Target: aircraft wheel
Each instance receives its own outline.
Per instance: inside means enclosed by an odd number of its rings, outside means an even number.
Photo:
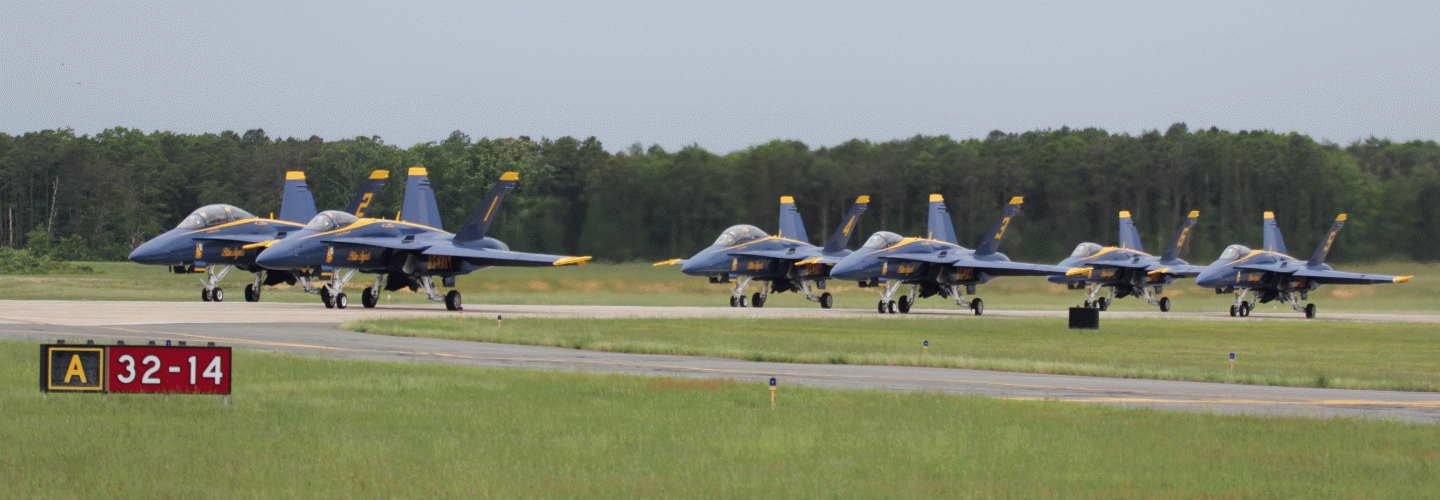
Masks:
[[[820,304],[823,309],[829,309],[833,307],[833,297],[829,292],[823,293],[820,297]]]
[[[1099,310],[1104,311],[1108,310],[1108,306],[1110,305],[1111,300],[1107,298],[1102,297],[1097,301]]]
[[[1313,319],[1316,314],[1316,306],[1312,303],[1305,305],[1305,314],[1307,319]]]
[[[214,302],[222,302],[224,298],[224,294],[222,289],[220,287],[216,287],[210,292],[211,297]]]
[[[1236,305],[1231,305],[1230,308],[1229,313],[1230,311],[1230,316],[1235,317],[1238,315],[1238,311]]]
[[[741,295],[738,299],[738,307],[744,308],[750,306],[748,296]]]
[[[1090,308],[1093,306],[1092,302],[1091,302],[1087,300],[1083,303],[1083,307],[1086,308]]]
[[[982,315],[984,311],[984,305],[982,300],[978,298],[974,298],[971,303],[971,308],[976,316]]]
[[[1159,305],[1161,312],[1169,312],[1171,307],[1170,300],[1166,297],[1162,297],[1159,302]]]
[[[362,293],[362,305],[366,308],[374,308],[378,302],[378,292],[372,287],[366,287]]]
[[[445,302],[447,310],[455,311],[462,309],[462,300],[460,292],[457,290],[451,290],[445,297]]]
[[[736,297],[732,296],[730,299],[730,307],[738,307],[738,300]]]
[[[887,313],[886,304],[884,300],[878,302],[878,312],[882,314]]]
[[[899,312],[904,313],[909,313],[912,306],[912,302],[910,300],[908,296],[901,296],[898,301],[898,308]]]
[[[329,288],[325,286],[321,286],[319,290],[319,294],[323,304],[328,308],[334,308],[334,303]]]
[[[202,301],[207,302],[213,301],[210,295],[209,290],[202,288],[201,293],[201,297]]]
[[[259,296],[259,290],[252,284],[247,284],[245,288],[245,298],[247,302],[258,302],[260,297]]]
[[[1252,306],[1246,301],[1242,301],[1239,311],[1241,317],[1248,317],[1251,311]]]
[[[759,292],[754,293],[752,298],[751,303],[753,307],[759,308],[763,307],[767,297],[762,296]]]
[[[887,303],[887,309],[889,313],[893,314],[897,312],[897,306],[895,301],[892,300]]]
[[[341,309],[345,309],[348,305],[348,296],[343,292],[335,295],[334,301],[336,308]]]

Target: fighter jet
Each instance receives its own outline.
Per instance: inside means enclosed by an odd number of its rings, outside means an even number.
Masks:
[[[1199,211],[1192,211],[1182,225],[1174,240],[1164,253],[1158,257],[1145,252],[1135,225],[1128,211],[1120,211],[1119,216],[1120,245],[1107,248],[1092,242],[1081,242],[1069,257],[1060,262],[1058,266],[1072,268],[1065,276],[1051,276],[1046,279],[1055,283],[1067,284],[1072,289],[1089,289],[1084,306],[1106,310],[1113,299],[1131,296],[1143,298],[1147,303],[1158,306],[1162,312],[1170,311],[1170,299],[1166,297],[1154,298],[1163,291],[1163,287],[1180,279],[1197,276],[1205,268],[1191,265],[1177,257],[1190,240],[1190,233],[1199,215]],[[1109,289],[1108,297],[1097,297],[1102,289]]]
[[[1285,244],[1272,212],[1264,212],[1263,250],[1254,250],[1239,244],[1228,246],[1217,260],[1204,269],[1197,278],[1197,285],[1215,289],[1217,294],[1234,293],[1234,302],[1230,308],[1230,316],[1248,316],[1257,303],[1264,303],[1278,299],[1287,303],[1297,312],[1303,312],[1307,318],[1315,318],[1316,308],[1312,302],[1301,307],[1300,300],[1308,300],[1308,293],[1325,284],[1361,284],[1398,283],[1410,281],[1414,276],[1390,276],[1361,274],[1335,271],[1323,262],[1346,219],[1346,214],[1340,214],[1309,260],[1303,261],[1287,255]]]
[[[291,273],[269,271],[255,264],[255,258],[266,245],[302,227],[303,222],[315,215],[316,209],[303,172],[287,171],[279,219],[261,219],[235,206],[224,204],[208,205],[195,210],[175,228],[142,244],[131,252],[128,259],[139,264],[170,266],[174,273],[205,273],[206,277],[200,279],[202,286],[201,298],[205,301],[223,302],[224,292],[219,283],[233,266],[254,274],[253,282],[245,287],[245,299],[253,303],[260,300],[261,285],[296,284],[296,277]],[[347,209],[353,213],[363,213],[368,207],[373,195],[383,187],[388,171],[376,170]]]
[[[356,272],[375,274],[374,284],[362,292],[362,304],[368,308],[375,307],[381,290],[422,289],[429,300],[444,301],[448,310],[462,310],[461,293],[455,289],[442,296],[432,279],[439,276],[444,286],[453,288],[455,276],[494,266],[558,266],[584,263],[592,258],[515,252],[501,241],[485,235],[503,197],[515,188],[518,178],[517,172],[505,172],[464,226],[455,234],[441,230],[438,212],[424,167],[410,168],[402,216],[394,220],[355,217],[345,212],[327,211],[317,215],[302,229],[266,248],[255,260],[262,266],[272,269],[298,269],[333,265],[335,280],[321,288],[320,296],[327,308],[347,308],[348,298],[342,290]]]
[[[840,225],[824,247],[811,245],[792,196],[781,196],[779,233],[772,237],[755,226],[743,224],[727,228],[712,245],[687,259],[672,259],[654,265],[682,265],[682,272],[694,276],[708,276],[711,283],[733,283],[730,307],[763,307],[770,292],[796,291],[827,309],[833,307],[833,296],[827,292],[816,295],[816,290],[823,290],[831,268],[852,252],[844,249],[859,217],[868,206],[869,196],[860,196],[843,218]],[[761,280],[760,290],[747,300],[744,292],[752,280]]]
[[[1000,276],[1031,276],[1064,275],[1069,268],[1047,265],[1012,262],[997,249],[1006,228],[1023,203],[1022,197],[1014,197],[981,244],[973,250],[960,246],[956,241],[953,224],[940,194],[932,194],[930,198],[930,213],[926,238],[904,238],[893,232],[882,231],[873,234],[862,247],[844,259],[830,271],[834,278],[859,281],[862,286],[877,287],[884,283],[878,308],[880,313],[909,312],[916,299],[937,295],[952,298],[957,305],[970,308],[976,316],[984,313],[983,301],[978,298],[968,302],[964,300],[966,294],[975,294],[975,286]],[[903,285],[910,285],[909,296],[901,296],[898,303],[890,298]]]

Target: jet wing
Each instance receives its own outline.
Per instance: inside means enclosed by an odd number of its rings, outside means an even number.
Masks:
[[[961,259],[950,264],[955,267],[972,268],[992,276],[1040,276],[1065,275],[1070,269],[1065,267],[1004,261],[990,261],[970,259]]]
[[[1149,274],[1167,274],[1184,277],[1192,278],[1197,276],[1206,268],[1202,266],[1184,265],[1175,265],[1167,266],[1159,264],[1153,264],[1146,268]]]
[[[436,245],[425,249],[421,254],[425,255],[448,256],[474,261],[477,265],[500,266],[513,266],[522,267],[552,265],[557,266],[582,263],[591,259],[589,256],[579,257],[519,252],[505,250],[485,249],[475,249],[446,245]]]
[[[1332,271],[1324,271],[1303,269],[1295,273],[1295,277],[1302,277],[1310,279],[1317,283],[1324,284],[1363,284],[1396,283],[1407,282],[1414,276],[1395,276],[1377,275]]]
[[[321,243],[340,245],[359,245],[400,250],[418,251],[427,249],[433,245],[429,242],[420,243],[408,242],[392,238],[338,238],[336,239],[325,240]]]

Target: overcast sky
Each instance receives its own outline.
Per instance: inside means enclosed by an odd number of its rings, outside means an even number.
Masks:
[[[263,128],[271,138],[378,136],[399,147],[445,139],[454,129],[478,137],[598,137],[611,152],[639,143],[674,150],[693,143],[720,154],[779,139],[798,139],[813,147],[832,146],[854,138],[884,141],[921,134],[965,138],[1066,126],[1135,134],[1183,121],[1195,128],[1291,130],[1343,145],[1372,135],[1402,141],[1440,137],[1440,2],[989,2],[903,3],[638,2],[508,3],[208,2],[200,4],[129,3],[0,3],[0,132],[13,134],[64,127],[89,135],[114,126],[197,134]]]

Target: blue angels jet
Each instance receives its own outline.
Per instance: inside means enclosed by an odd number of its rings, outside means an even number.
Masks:
[[[1032,276],[1063,275],[1069,269],[1055,266],[1013,262],[997,250],[1006,229],[1023,202],[1021,197],[1013,198],[980,245],[973,250],[958,245],[953,225],[940,194],[931,194],[927,235],[922,238],[905,238],[893,232],[882,231],[873,234],[861,248],[844,259],[830,271],[834,278],[860,281],[863,286],[883,286],[878,309],[881,313],[909,312],[916,299],[937,295],[952,298],[957,305],[970,308],[976,316],[984,313],[983,301],[979,298],[966,302],[965,295],[975,293],[975,286],[1002,276]],[[900,297],[898,303],[890,298],[903,285],[910,285],[910,294]]]
[[[687,259],[672,259],[655,265],[682,264],[682,273],[694,276],[709,276],[711,283],[735,283],[730,300],[731,307],[763,307],[770,292],[796,291],[827,309],[833,307],[833,296],[827,292],[816,295],[816,290],[824,290],[830,268],[852,252],[845,249],[859,217],[868,206],[869,196],[860,196],[845,215],[837,229],[823,248],[810,244],[803,222],[791,196],[781,196],[779,221],[779,233],[772,237],[755,226],[742,224],[727,228],[712,245]],[[761,281],[761,288],[748,300],[744,292],[753,279]]]
[[[170,266],[174,273],[203,273],[201,298],[205,301],[223,301],[224,293],[219,283],[233,266],[254,274],[254,281],[245,288],[245,300],[252,302],[260,300],[261,285],[294,284],[297,278],[288,272],[271,272],[255,264],[255,257],[271,242],[301,228],[304,222],[315,215],[316,209],[302,171],[287,171],[279,219],[262,219],[232,205],[222,204],[207,205],[192,212],[177,227],[142,244],[131,252],[129,260],[141,264]],[[347,210],[363,214],[373,196],[384,184],[389,171],[375,171]]]
[[[1217,294],[1234,293],[1234,302],[1230,308],[1230,316],[1248,316],[1256,305],[1278,299],[1289,304],[1296,312],[1303,312],[1307,318],[1315,318],[1316,306],[1312,303],[1301,306],[1299,301],[1308,299],[1308,293],[1326,284],[1363,284],[1398,283],[1410,281],[1414,276],[1392,276],[1361,274],[1335,271],[1323,262],[1346,219],[1346,214],[1339,215],[1325,237],[1308,260],[1301,260],[1287,255],[1285,244],[1272,212],[1264,212],[1263,249],[1253,250],[1242,245],[1231,245],[1224,250],[1219,259],[1209,265],[1196,279],[1199,286],[1215,289]]]
[[[1180,279],[1194,277],[1204,269],[1178,258],[1190,239],[1190,233],[1200,215],[1198,211],[1190,212],[1171,244],[1161,256],[1145,253],[1135,225],[1128,211],[1120,211],[1119,216],[1120,245],[1107,248],[1092,242],[1081,242],[1069,257],[1060,262],[1058,266],[1072,268],[1065,276],[1049,276],[1048,280],[1055,283],[1066,284],[1072,289],[1089,289],[1084,306],[1106,310],[1113,299],[1133,296],[1142,298],[1149,304],[1158,306],[1163,313],[1171,310],[1169,297],[1155,297],[1163,292],[1163,287]],[[1102,289],[1109,289],[1108,297],[1097,297]]]
[[[329,211],[317,215],[302,229],[266,248],[256,259],[259,264],[270,269],[300,269],[328,266],[335,268],[335,280],[320,291],[326,307],[346,308],[348,299],[343,289],[355,272],[376,274],[374,284],[361,294],[364,307],[375,307],[381,290],[422,289],[429,300],[444,301],[448,310],[461,310],[461,294],[457,289],[442,295],[434,284],[434,277],[440,277],[444,286],[453,287],[455,276],[494,266],[558,266],[583,263],[591,257],[575,257],[510,251],[504,243],[486,234],[501,201],[517,185],[518,172],[504,173],[471,217],[456,234],[440,230],[439,214],[425,169],[417,167],[410,169],[404,204],[398,220],[359,218],[343,212]]]

